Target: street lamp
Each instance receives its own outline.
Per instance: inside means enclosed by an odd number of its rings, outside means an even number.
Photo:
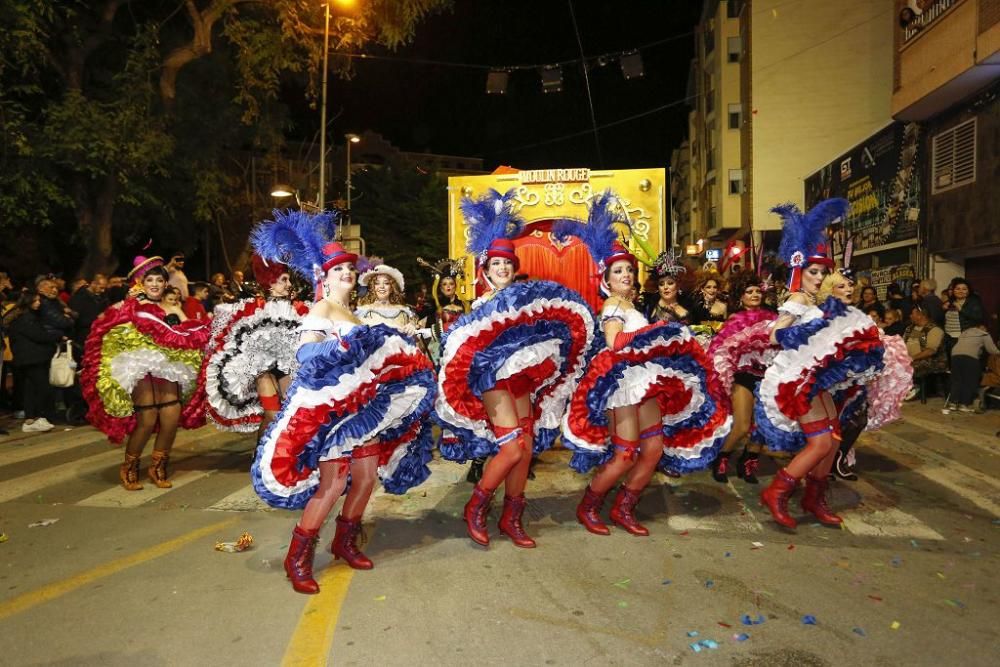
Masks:
[[[317,206],[321,210],[325,210],[325,182],[326,148],[327,102],[327,91],[329,40],[330,16],[330,2],[324,3],[325,15],[321,93],[321,122],[320,145],[320,166],[318,196]],[[347,7],[355,4],[354,0],[335,0],[338,4]]]
[[[360,136],[352,133],[345,134],[346,144],[346,206],[349,216],[351,211],[351,145],[361,142]]]

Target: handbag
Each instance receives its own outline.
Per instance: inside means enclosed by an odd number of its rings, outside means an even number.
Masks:
[[[67,341],[64,345],[60,345],[51,361],[49,375],[49,382],[51,386],[59,388],[65,388],[72,387],[75,382],[75,376],[76,364],[72,355],[71,342]]]

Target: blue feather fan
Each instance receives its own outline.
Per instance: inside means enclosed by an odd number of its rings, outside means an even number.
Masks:
[[[785,262],[789,262],[796,252],[801,252],[805,256],[815,255],[820,247],[825,248],[827,241],[825,228],[838,218],[846,217],[850,206],[846,199],[832,198],[818,203],[806,213],[802,213],[795,204],[790,203],[774,207],[770,210],[783,218],[782,238],[778,253]]]
[[[313,278],[313,267],[322,265],[323,259],[322,248],[335,237],[337,219],[335,214],[329,213],[312,214],[301,211],[289,211],[273,210],[274,220],[264,222],[256,226],[251,234],[251,242],[257,254],[268,261],[277,261],[285,264],[305,279],[312,282]]]
[[[463,198],[460,208],[469,228],[467,250],[478,257],[487,251],[493,241],[502,238],[512,239],[520,235],[525,226],[525,221],[513,212],[514,188],[502,195],[496,190],[491,188],[486,194],[475,200],[467,197]]]
[[[594,196],[589,207],[587,224],[571,219],[559,219],[552,226],[553,235],[561,242],[565,242],[568,236],[576,236],[586,245],[593,259],[598,265],[612,254],[613,243],[620,240],[619,234],[615,229],[615,224],[624,222],[617,208],[617,200],[609,188],[604,193]]]

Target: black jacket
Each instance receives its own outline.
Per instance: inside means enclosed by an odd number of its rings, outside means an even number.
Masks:
[[[54,334],[58,334],[60,338],[64,336],[68,338],[72,337],[74,329],[74,322],[73,318],[65,314],[64,304],[57,298],[48,298],[43,296],[41,299],[41,306],[39,312],[44,328],[50,333]]]
[[[13,358],[12,362],[15,367],[49,363],[56,351],[57,345],[62,339],[63,335],[59,333],[54,333],[46,329],[40,314],[33,311],[26,311],[8,323],[8,330]]]
[[[109,305],[108,301],[104,294],[96,295],[86,288],[77,290],[70,299],[68,307],[77,313],[74,340],[82,344],[88,335],[93,323]]]

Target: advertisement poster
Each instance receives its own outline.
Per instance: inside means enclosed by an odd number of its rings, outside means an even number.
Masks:
[[[916,239],[920,220],[922,199],[920,165],[918,161],[919,128],[916,123],[897,122],[888,126],[807,178],[805,182],[805,201],[807,208],[826,198],[843,197],[851,203],[849,217],[843,226],[832,234],[834,250],[837,255],[841,254],[847,238],[853,238],[855,252],[877,248],[888,244]]]

